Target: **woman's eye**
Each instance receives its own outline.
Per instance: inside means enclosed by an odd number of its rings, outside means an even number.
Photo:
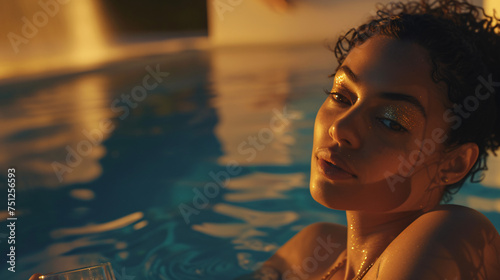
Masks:
[[[336,101],[340,103],[351,104],[350,100],[349,100],[344,96],[339,94],[333,93],[332,94],[332,98]]]
[[[379,118],[379,120],[383,125],[392,130],[398,132],[407,132],[408,130],[398,123],[392,120],[385,118]]]
[[[335,102],[348,105],[352,105],[351,101],[345,96],[337,92],[330,92],[325,90],[326,93],[331,96],[332,100]]]

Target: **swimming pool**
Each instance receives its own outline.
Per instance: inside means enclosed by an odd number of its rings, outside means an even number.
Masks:
[[[188,51],[121,61],[93,71],[1,86],[0,108],[2,123],[2,168],[15,167],[17,176],[16,205],[16,273],[9,272],[6,262],[1,263],[0,279],[26,279],[34,272],[59,271],[106,261],[112,262],[117,279],[232,279],[253,269],[304,226],[317,221],[346,222],[343,213],[325,208],[312,200],[308,191],[309,167],[314,117],[324,98],[323,89],[331,86],[327,76],[336,67],[333,55],[322,46],[312,45],[223,48],[204,51]],[[480,185],[466,185],[454,201],[481,210],[500,230],[500,188]],[[6,210],[2,211],[1,249],[7,253]]]

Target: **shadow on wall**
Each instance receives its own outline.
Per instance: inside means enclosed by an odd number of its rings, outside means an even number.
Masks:
[[[143,34],[173,32],[190,31],[207,31],[207,24],[206,1],[175,1],[153,0],[138,1],[134,0],[108,0],[103,2],[105,12],[114,31],[120,36],[125,36],[133,34]]]

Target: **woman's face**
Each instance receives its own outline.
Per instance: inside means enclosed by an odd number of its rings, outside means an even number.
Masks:
[[[442,156],[443,144],[449,124],[442,118],[447,100],[445,88],[433,82],[431,78],[431,68],[426,50],[415,44],[377,35],[351,50],[335,77],[332,91],[319,110],[315,121],[313,151],[312,156],[310,190],[314,199],[325,206],[336,209],[397,212],[417,210],[438,203],[441,197],[440,176],[437,168]]]

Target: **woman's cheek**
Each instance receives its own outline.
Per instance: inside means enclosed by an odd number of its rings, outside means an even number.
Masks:
[[[358,164],[362,165],[366,165],[365,173],[370,180],[366,183],[381,181],[389,174],[399,173],[400,170],[401,160],[406,156],[407,150],[403,148],[395,148],[394,145],[384,139],[377,139],[373,137],[371,141],[366,142],[366,146],[364,147],[365,153],[361,155]]]

